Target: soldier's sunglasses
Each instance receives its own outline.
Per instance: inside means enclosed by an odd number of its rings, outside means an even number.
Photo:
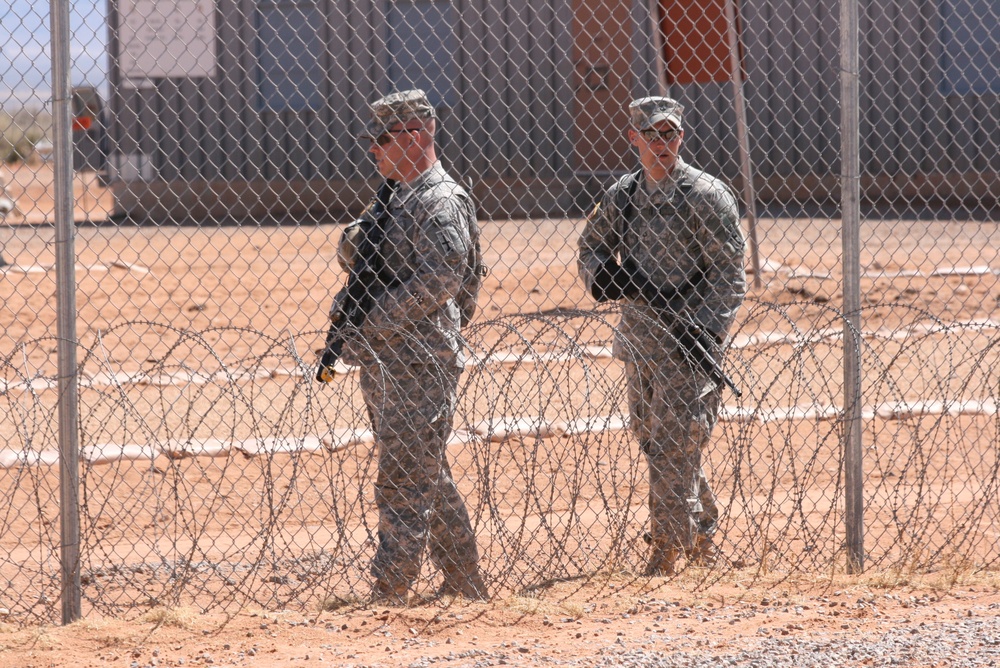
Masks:
[[[418,130],[415,128],[401,128],[403,129],[391,130],[387,130],[381,135],[372,140],[371,141],[380,147],[384,147],[390,143],[394,139],[393,135]]]
[[[651,143],[658,140],[661,140],[666,143],[670,142],[679,135],[679,130],[675,128],[667,130],[661,130],[651,129],[641,130],[640,133],[644,140]]]

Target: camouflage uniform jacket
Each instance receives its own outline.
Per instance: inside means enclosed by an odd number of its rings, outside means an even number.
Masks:
[[[344,351],[344,361],[353,364],[382,364],[405,365],[436,362],[463,366],[464,360],[461,333],[461,309],[463,299],[475,299],[475,295],[466,295],[463,288],[468,280],[470,250],[479,242],[474,206],[468,193],[449,176],[439,162],[411,183],[401,184],[388,203],[389,216],[380,250],[388,268],[394,272],[398,284],[381,294],[360,330],[360,337],[348,338]]]
[[[651,193],[646,189],[642,173],[626,175],[613,185],[588,219],[579,241],[579,270],[589,290],[597,270],[608,259],[621,261],[630,256],[646,276],[662,289],[681,288],[685,298],[675,301],[678,314],[724,339],[746,292],[744,261],[745,246],[736,199],[729,188],[719,180],[678,160],[669,180]],[[622,359],[624,346],[647,359],[665,359],[676,347],[673,337],[661,326],[659,315],[640,298],[622,300],[622,319],[615,344],[616,355]],[[623,210],[630,187],[636,178],[640,180],[632,195],[632,214],[627,221]]]

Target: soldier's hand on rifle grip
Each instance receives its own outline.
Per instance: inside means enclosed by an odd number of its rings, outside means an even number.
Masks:
[[[318,368],[316,376],[317,381],[325,383],[330,383],[334,381],[335,377],[335,372],[333,367],[325,366],[322,362]]]
[[[319,361],[315,377],[318,382],[329,383],[335,379],[335,365],[342,353],[344,342],[341,333],[341,327],[344,317],[340,309],[335,309],[330,315],[331,325],[326,337],[324,348]]]
[[[319,360],[317,371],[315,376],[317,381],[325,383],[333,382],[336,375],[335,366],[342,352],[343,344],[343,339],[338,339],[333,341],[328,341]]]
[[[674,312],[677,306],[673,301],[677,295],[675,290],[662,290],[644,274],[631,257],[627,257],[622,264],[622,270],[628,277],[630,285],[629,296],[637,296],[641,295],[646,304],[662,312],[666,315]]]

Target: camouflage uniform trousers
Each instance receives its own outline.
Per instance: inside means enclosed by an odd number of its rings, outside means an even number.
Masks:
[[[655,560],[671,550],[690,554],[700,537],[710,539],[715,531],[719,513],[716,498],[703,472],[701,458],[717,420],[721,397],[721,390],[694,379],[681,363],[671,360],[633,360],[625,363],[631,426],[648,461],[650,492],[650,539]]]
[[[360,383],[378,446],[378,475],[375,487],[375,500],[379,511],[378,546],[370,571],[377,582],[393,591],[400,592],[410,587],[420,574],[424,549],[429,546],[430,560],[444,574],[445,582],[479,577],[477,544],[466,507],[453,479],[447,458],[446,443],[452,429],[452,420],[456,405],[456,388],[463,369],[447,364],[402,364],[391,366],[363,366]]]

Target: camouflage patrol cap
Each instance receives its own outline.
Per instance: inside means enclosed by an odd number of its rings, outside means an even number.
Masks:
[[[425,92],[419,89],[390,93],[371,104],[372,118],[368,123],[361,137],[373,140],[382,135],[396,123],[405,123],[410,120],[436,118],[434,108],[430,103]]]
[[[667,121],[680,130],[683,107],[679,102],[670,98],[655,96],[653,97],[646,97],[634,100],[629,106],[629,110],[632,124],[639,131],[651,128],[659,123]]]

